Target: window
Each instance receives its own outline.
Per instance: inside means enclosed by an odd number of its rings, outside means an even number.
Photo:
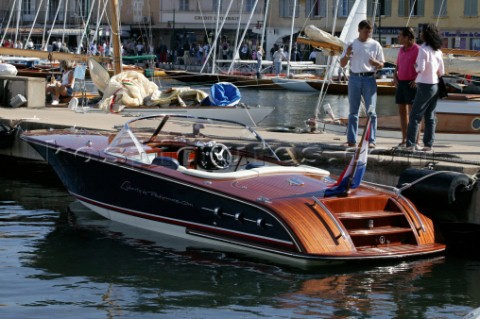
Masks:
[[[339,3],[338,13],[338,17],[346,17],[350,14],[349,13],[354,1],[350,0],[340,0]]]
[[[246,0],[245,3],[245,12],[249,13],[253,10],[255,2],[255,0]]]
[[[180,0],[179,3],[179,10],[182,11],[189,11],[189,0]]]
[[[424,6],[425,0],[399,0],[398,15],[399,16],[405,16],[407,17],[411,15],[412,16],[424,16]]]
[[[133,21],[137,23],[143,22],[143,0],[134,0],[133,3]]]
[[[376,0],[368,0],[367,3],[367,16],[373,16],[373,10],[378,18],[379,14],[383,16],[391,16],[392,14],[392,9],[391,11],[392,4],[392,0],[378,0],[378,6],[376,10],[374,10],[374,6],[376,2]]]
[[[80,17],[85,17],[85,19],[88,15],[90,6],[89,7],[90,0],[79,0],[75,5],[75,13]]]
[[[35,4],[33,0],[24,0],[22,3],[22,17],[25,22],[28,21],[33,21],[33,20],[35,13]]]
[[[474,17],[478,16],[478,0],[465,0],[464,5],[464,16],[470,16]]]
[[[435,0],[434,3],[434,16],[446,16],[447,14],[447,0]]]
[[[326,1],[328,0],[307,0],[306,5],[306,17],[326,17]]]
[[[280,13],[281,17],[292,17],[294,2],[296,1],[292,0],[280,0]],[[298,17],[299,15],[299,8],[298,3],[296,7],[295,17]]]
[[[22,8],[23,14],[29,15],[32,14],[32,0],[24,0],[22,3]]]
[[[480,39],[478,38],[472,38],[471,41],[470,49],[473,50],[480,50]]]

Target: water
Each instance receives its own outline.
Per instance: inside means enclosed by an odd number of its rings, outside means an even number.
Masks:
[[[302,270],[277,265],[244,256],[194,248],[181,242],[110,222],[88,211],[68,208],[74,200],[65,190],[51,170],[44,164],[1,162],[0,175],[0,318],[50,318],[273,318],[461,318],[480,305],[480,258],[476,257],[450,255],[409,261]]]
[[[316,113],[319,93],[312,93],[278,90],[262,90],[241,88],[242,101],[248,105],[275,106],[275,110],[258,125],[261,127],[279,127],[306,128],[305,120],[314,117]],[[349,105],[347,96],[341,95],[327,95],[322,104],[329,103],[336,117],[348,117]],[[386,95],[388,96],[378,96],[376,111],[378,115],[393,115],[398,114],[398,110],[395,104],[394,96]],[[156,83],[162,88],[174,86],[183,86],[186,84],[167,78],[163,79]],[[201,89],[208,92],[210,86],[189,86],[192,88]],[[320,106],[319,116],[327,116]]]

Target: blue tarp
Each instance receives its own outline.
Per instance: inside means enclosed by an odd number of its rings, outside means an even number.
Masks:
[[[221,106],[232,106],[238,104],[241,98],[241,94],[238,88],[234,84],[226,82],[220,82],[213,85],[210,89],[210,94],[207,101],[202,101],[202,105]]]

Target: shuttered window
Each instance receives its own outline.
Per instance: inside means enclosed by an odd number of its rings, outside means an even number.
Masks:
[[[339,3],[338,13],[338,17],[347,17],[354,3],[354,0],[340,0]]]
[[[474,17],[478,16],[478,0],[465,0],[464,5],[464,16],[469,16]]]
[[[280,5],[280,13],[281,17],[292,17],[293,9],[293,8],[295,1],[293,0],[281,0],[279,1]],[[299,15],[299,6],[297,2],[297,4],[295,13],[295,17],[298,17]]]
[[[425,0],[399,0],[398,15],[399,16],[407,16],[407,17],[411,15],[414,16],[424,16],[424,14]]]
[[[307,0],[305,10],[306,8],[306,17],[326,17],[326,14],[327,0]]]
[[[380,14],[383,16],[391,16],[392,14],[392,0],[379,0],[378,3],[379,8],[378,9],[377,7],[376,13],[377,17],[379,14],[379,10],[380,8]],[[376,2],[376,0],[368,0],[367,3],[367,16],[372,16],[374,10],[374,6]]]
[[[447,0],[434,0],[434,16],[446,16],[447,14]]]

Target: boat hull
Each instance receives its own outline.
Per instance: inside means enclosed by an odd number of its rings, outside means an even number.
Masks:
[[[255,76],[235,75],[221,74],[215,74],[201,73],[182,71],[171,71],[165,70],[168,76],[176,80],[194,85],[212,85],[219,82],[229,82],[241,88],[269,89],[276,90],[283,89],[282,87],[273,82],[272,78],[268,77],[264,77],[258,80]]]
[[[348,94],[348,83],[338,82],[331,82],[327,85],[323,85],[323,81],[315,80],[317,81],[307,81],[308,84],[320,92],[322,90],[322,86],[327,87],[327,92],[331,94],[340,94],[344,95]],[[377,83],[377,95],[394,95],[396,90],[395,86],[389,84],[383,83]]]
[[[150,230],[238,251],[248,252],[271,259],[285,260],[300,266],[340,262],[408,258],[442,252],[445,246],[435,241],[433,223],[427,217],[420,215],[406,199],[390,191],[364,186],[352,192],[346,197],[324,197],[321,191],[330,184],[327,171],[307,166],[287,166],[268,160],[252,141],[246,138],[246,132],[241,133],[223,122],[221,126],[199,119],[177,116],[163,116],[154,115],[129,121],[115,137],[98,131],[46,130],[26,132],[21,137],[35,148],[53,168],[69,192],[88,207],[106,218]],[[222,142],[227,143],[232,160],[230,169],[212,170],[204,156],[214,152],[209,137],[195,133],[175,134],[175,127],[184,133],[187,126],[197,127],[197,120],[201,120],[201,129],[218,140],[220,131],[228,137]],[[157,128],[152,135],[144,133],[147,127]],[[151,125],[154,118],[162,119],[158,125]],[[242,135],[240,140],[233,142],[231,136]],[[163,135],[159,135],[161,128],[166,128]],[[217,166],[221,158],[215,155]]]

